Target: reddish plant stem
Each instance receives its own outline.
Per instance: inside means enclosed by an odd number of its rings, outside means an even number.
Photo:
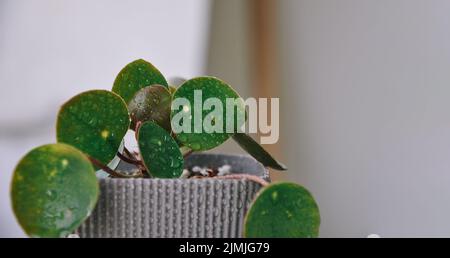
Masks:
[[[127,155],[129,157],[135,161],[135,162],[131,163],[134,164],[140,169],[142,174],[143,174],[143,177],[151,177],[141,158],[139,153],[134,151],[132,154],[125,146],[124,151]]]
[[[135,159],[136,160],[134,155],[125,147],[124,146],[124,151],[127,156],[132,159]]]
[[[122,160],[126,162],[131,164],[138,165],[138,166],[141,165],[141,162],[137,160],[130,158],[129,158],[125,156],[119,152],[117,152],[117,156]]]
[[[141,158],[139,152],[135,151],[132,153],[132,154],[136,160],[141,160]]]
[[[127,178],[127,176],[125,176],[117,172],[105,165],[101,162],[89,156],[88,155],[89,160],[96,166],[100,168],[104,171],[111,175],[111,176],[121,178]]]
[[[136,141],[138,141],[138,137],[140,126],[141,128],[142,123],[141,121],[137,121],[136,123],[135,130],[135,135]]]

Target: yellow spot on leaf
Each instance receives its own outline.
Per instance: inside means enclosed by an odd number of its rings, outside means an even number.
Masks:
[[[105,139],[109,136],[109,131],[107,130],[103,130],[101,133],[101,137]]]
[[[293,217],[293,215],[290,211],[286,210],[287,217],[289,218],[289,219]]]
[[[277,193],[276,191],[272,193],[272,198],[275,202],[276,201],[278,196],[278,191]]]
[[[63,169],[66,168],[69,163],[67,159],[63,159],[61,162]]]
[[[57,172],[56,168],[55,170],[54,168],[49,174],[50,177],[52,177],[56,176]]]

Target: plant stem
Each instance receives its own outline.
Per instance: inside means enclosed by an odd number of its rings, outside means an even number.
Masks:
[[[123,178],[127,178],[127,176],[121,174],[112,169],[105,165],[101,162],[92,157],[88,156],[89,160],[96,166],[101,168],[101,169],[109,174],[114,177]]]
[[[135,159],[135,156],[125,147],[124,146],[124,151],[126,155],[130,158]]]
[[[137,121],[136,123],[135,130],[135,136],[137,142],[138,140],[138,136],[140,127],[142,124],[142,122],[141,121]]]
[[[269,183],[261,178],[257,176],[253,175],[245,174],[231,174],[233,175],[217,176],[212,178],[219,179],[246,179],[257,183],[263,186],[264,187],[268,185]]]
[[[149,172],[147,170],[145,166],[140,157],[139,153],[135,152],[131,153],[133,152],[129,151],[125,146],[124,151],[127,155],[127,156],[135,161],[136,162],[131,164],[134,164],[140,169],[142,174],[143,174],[143,177],[151,178],[151,176]]]
[[[117,152],[117,156],[122,160],[128,163],[136,165],[141,165],[141,162],[137,160],[130,158],[129,158],[125,156],[119,152]]]

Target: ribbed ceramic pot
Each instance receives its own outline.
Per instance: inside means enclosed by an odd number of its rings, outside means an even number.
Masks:
[[[111,179],[100,179],[100,197],[96,207],[92,214],[80,227],[77,231],[78,235],[83,238],[96,237],[183,237],[187,238],[222,237],[241,237],[242,233],[244,217],[251,203],[261,186],[255,182],[241,179]],[[256,175],[268,181],[269,179],[267,170],[258,162],[250,157],[246,156],[215,154],[193,154],[185,162],[186,169],[194,166],[207,167],[218,167],[230,164],[232,172]]]

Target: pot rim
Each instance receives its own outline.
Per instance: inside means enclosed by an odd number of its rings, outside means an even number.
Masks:
[[[270,177],[268,169],[255,159],[249,155],[243,154],[208,153],[198,152],[199,153],[194,153],[188,156],[185,161],[185,168],[191,168],[195,166],[206,166],[219,167],[225,165],[230,165],[233,169],[233,166],[240,165],[241,167],[230,173],[232,175],[247,174],[257,176],[266,181],[266,182],[270,182]],[[186,182],[192,180],[197,180],[195,181],[203,180],[236,181],[249,180],[245,178],[217,178],[213,177],[197,178],[121,178],[99,177],[98,181],[120,180],[118,181],[139,180],[172,181],[177,181]],[[122,161],[116,167],[127,166],[131,165]],[[244,171],[243,167],[249,167],[248,172]],[[218,163],[223,160],[223,165]],[[246,164],[242,164],[243,160]],[[209,160],[208,164],[205,163]],[[234,164],[228,164],[230,163],[236,163]]]

